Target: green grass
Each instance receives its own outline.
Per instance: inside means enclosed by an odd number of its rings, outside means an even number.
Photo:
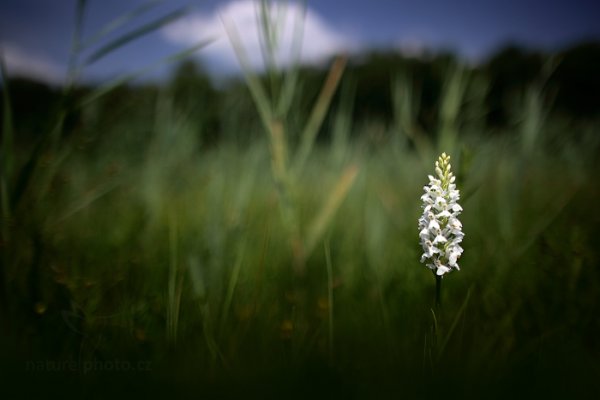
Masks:
[[[458,183],[463,194],[464,252],[460,271],[445,278],[443,308],[436,316],[437,334],[433,333],[434,276],[421,264],[416,225],[420,209],[419,197],[430,169],[413,152],[393,145],[370,148],[357,142],[348,145],[347,157],[359,170],[356,180],[300,274],[294,270],[294,257],[278,206],[278,196],[270,172],[268,146],[260,141],[243,149],[225,143],[203,152],[190,151],[183,136],[169,148],[150,145],[139,158],[125,152],[106,152],[90,157],[83,151],[65,160],[45,192],[33,192],[26,218],[10,226],[7,276],[11,331],[18,350],[16,360],[152,360],[152,373],[169,381],[209,384],[228,380],[250,382],[270,377],[293,388],[307,377],[325,379],[321,384],[364,389],[374,383],[407,386],[408,393],[433,390],[426,382],[442,382],[456,388],[481,387],[519,384],[531,390],[570,388],[568,382],[595,384],[590,380],[599,370],[594,336],[598,301],[597,216],[592,210],[599,199],[593,176],[598,171],[591,148],[567,148],[526,158],[506,139],[489,139],[472,148],[473,157]],[[316,147],[293,191],[302,233],[336,181],[340,170],[329,146]]]

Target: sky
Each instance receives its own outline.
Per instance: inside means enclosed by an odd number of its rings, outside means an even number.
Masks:
[[[399,50],[417,56],[425,50],[452,50],[469,62],[479,62],[507,44],[517,44],[536,49],[559,50],[583,40],[600,40],[600,0],[481,0],[477,1],[455,0],[308,0],[304,2],[279,2],[270,9],[277,16],[279,44],[276,60],[284,67],[297,59],[298,53],[291,50],[298,42],[298,21],[303,21],[300,62],[316,64],[339,52],[352,53],[374,48]],[[206,40],[212,41],[194,55],[210,73],[217,75],[239,72],[239,62],[231,46],[233,36],[238,36],[249,64],[258,70],[263,65],[256,19],[257,0],[208,0],[191,2],[184,0],[156,1],[154,6],[79,54],[76,63],[81,67],[93,52],[112,39],[182,7],[188,7],[184,16],[82,68],[82,79],[99,81],[113,78],[157,63],[160,59]],[[75,28],[76,0],[1,0],[0,5],[0,49],[9,74],[27,76],[57,84],[64,81],[70,57],[72,39]],[[102,28],[143,4],[149,0],[88,0],[84,10],[83,39],[90,38]],[[170,68],[158,62],[160,67],[150,73],[151,77],[165,77]]]

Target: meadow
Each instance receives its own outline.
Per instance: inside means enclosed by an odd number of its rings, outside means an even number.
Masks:
[[[203,144],[189,114],[178,112],[168,92],[158,95],[149,109],[131,103],[130,109],[116,110],[111,124],[98,122],[104,87],[82,102],[79,125],[68,125],[68,111],[57,112],[57,129],[44,132],[38,142],[15,145],[9,116],[10,92],[4,87],[2,198],[2,356],[0,375],[8,388],[28,392],[101,399],[106,392],[130,397],[182,395],[192,397],[250,396],[375,398],[394,393],[410,397],[582,396],[599,390],[600,362],[600,295],[598,190],[600,135],[598,121],[578,122],[546,113],[543,87],[533,87],[516,95],[512,122],[501,130],[487,127],[476,81],[459,65],[449,65],[434,130],[420,130],[409,79],[401,73],[388,84],[394,99],[393,125],[354,120],[352,83],[344,76],[344,58],[335,59],[310,109],[297,113],[294,94],[303,83],[292,70],[273,71],[263,79],[245,68],[245,77],[256,112],[250,124],[234,116],[216,143]],[[459,270],[443,278],[442,307],[434,306],[435,278],[421,262],[417,220],[422,211],[420,197],[441,151],[450,154],[461,196],[464,252]]]

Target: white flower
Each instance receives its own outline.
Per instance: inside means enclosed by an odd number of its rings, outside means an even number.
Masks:
[[[423,188],[425,193],[421,196],[423,213],[418,221],[419,227],[419,236],[423,252],[420,260],[439,277],[455,269],[459,270],[458,260],[464,251],[460,245],[464,236],[458,215],[462,212],[462,208],[457,202],[461,197],[455,183],[455,177],[451,171],[450,157],[443,153],[435,164],[436,178],[429,174],[429,184]]]

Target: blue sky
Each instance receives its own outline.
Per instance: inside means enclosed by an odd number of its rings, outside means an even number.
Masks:
[[[454,0],[371,0],[308,0],[303,47],[304,61],[314,63],[338,51],[359,51],[369,47],[402,49],[417,54],[424,49],[452,49],[468,60],[476,62],[507,43],[518,43],[532,48],[559,49],[582,40],[600,40],[600,1],[532,0],[476,1]],[[170,0],[162,2],[141,18],[135,19],[130,27],[134,27],[184,5],[193,5],[188,16],[170,26],[128,45],[85,69],[84,76],[93,79],[104,79],[137,69],[205,38],[214,37],[215,42],[197,55],[213,73],[235,72],[237,63],[222,25],[223,19],[230,21],[237,29],[247,50],[251,63],[259,68],[260,53],[254,25],[253,0],[218,1],[214,0],[198,1]],[[57,82],[64,76],[74,26],[75,0],[3,0],[0,4],[0,45],[10,71]],[[84,34],[88,36],[115,18],[145,2],[133,0],[89,0],[85,16]],[[296,3],[288,7],[288,26],[293,26],[294,14],[302,9]],[[283,47],[290,47],[291,28],[283,34]],[[288,63],[291,56],[283,51],[280,55],[282,64]],[[153,75],[164,75],[168,69],[164,68]]]

